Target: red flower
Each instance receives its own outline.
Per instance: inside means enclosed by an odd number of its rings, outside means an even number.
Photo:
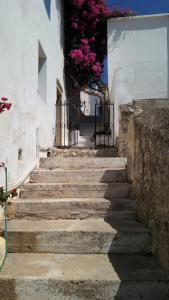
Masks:
[[[71,57],[75,64],[79,64],[83,61],[84,57],[84,56],[81,49],[75,49],[70,52],[70,57]]]
[[[72,22],[72,24],[71,25],[73,29],[78,29],[78,24],[76,22]]]
[[[7,101],[9,99],[5,97],[1,97],[2,102],[3,101]]]
[[[5,163],[4,162],[0,162],[0,168],[4,168],[5,167]]]
[[[13,189],[11,192],[11,194],[12,198],[16,197],[18,195],[17,190],[18,189]]]
[[[11,110],[10,109],[12,105],[11,103],[6,103],[5,106],[7,110]]]

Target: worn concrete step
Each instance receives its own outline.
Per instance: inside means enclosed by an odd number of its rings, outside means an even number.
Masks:
[[[127,182],[126,170],[124,167],[123,169],[119,169],[109,170],[105,169],[83,170],[51,170],[41,169],[33,171],[30,178],[32,182],[53,183],[68,183],[77,182],[75,183],[84,182],[100,182],[104,183],[123,182]]]
[[[20,196],[22,198],[41,198],[39,197],[48,198],[52,197],[57,198],[76,198],[74,197],[83,198],[108,198],[128,198],[130,191],[130,184],[126,183],[113,183],[109,184],[103,183],[87,183],[82,183],[56,183],[58,184],[52,183],[38,183],[26,184],[21,187]]]
[[[77,144],[78,142],[77,146],[80,147],[88,148],[93,147],[94,149],[95,143],[94,145],[94,140],[91,140],[91,136],[79,136],[78,139]]]
[[[88,158],[74,157],[51,157],[47,158],[41,158],[40,161],[40,168],[53,169],[66,169],[70,170],[75,169],[98,169],[103,168],[107,169],[124,168],[126,167],[126,158],[108,158],[110,157],[105,158],[93,157]]]
[[[88,149],[71,148],[69,149],[59,149],[55,147],[48,150],[48,157],[115,157],[117,154],[117,149],[112,147],[101,149],[94,150]]]
[[[35,198],[31,199],[15,199],[8,202],[8,218],[13,219],[51,219],[78,219],[99,218],[103,218],[110,219],[108,218],[121,219],[128,219],[135,218],[136,214],[135,210],[136,206],[136,202],[128,199],[115,199],[111,201],[105,199],[99,198],[98,199],[92,198],[80,198],[48,199],[37,199]]]
[[[169,295],[169,274],[163,272],[152,257],[148,257],[141,255],[87,255],[76,255],[44,254],[26,253],[24,254],[21,253],[17,254],[9,254],[3,270],[0,274],[0,299],[5,300],[83,300],[163,300],[167,300]]]
[[[149,253],[150,237],[149,231],[142,225],[134,221],[128,221],[113,220],[110,224],[101,219],[93,220],[95,219],[90,219],[86,220],[45,220],[41,221],[23,220],[13,220],[8,222],[9,240],[9,252],[18,252],[22,253],[27,252],[32,252],[44,253],[48,252],[53,253],[78,253],[82,254],[105,253],[119,253],[117,254],[126,253]]]

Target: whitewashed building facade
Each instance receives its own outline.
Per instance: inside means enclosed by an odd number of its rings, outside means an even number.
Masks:
[[[110,97],[115,106],[115,135],[118,136],[118,110],[119,104],[129,103],[133,100],[150,99],[160,99],[169,98],[169,14],[161,14],[157,15],[141,16],[113,19],[108,19],[108,81]]]
[[[9,186],[14,186],[22,182],[36,165],[38,161],[40,148],[47,148],[53,146],[56,136],[55,130],[56,124],[56,105],[57,97],[59,97],[59,101],[65,101],[64,75],[63,36],[63,24],[61,0],[1,0],[0,3],[0,97],[6,96],[12,104],[11,110],[0,115],[0,161],[5,162],[8,168]],[[4,175],[1,171],[0,176],[0,185],[4,185]]]

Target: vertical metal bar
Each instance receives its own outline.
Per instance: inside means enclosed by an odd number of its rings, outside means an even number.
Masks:
[[[97,129],[96,116],[96,106],[97,104],[95,102],[95,132],[94,136],[95,140],[95,150],[97,147],[96,134]]]
[[[115,122],[114,109],[114,104],[112,104],[113,106],[113,134],[112,132],[113,136],[113,146],[115,146]]]
[[[70,145],[70,132],[69,119],[70,110],[69,109],[69,103],[67,103],[67,122],[68,136],[68,148]]]
[[[63,106],[64,104],[64,148],[65,146],[65,132],[66,128],[65,123],[65,116],[66,104],[64,102]]]
[[[104,110],[103,123],[104,123],[103,128],[104,144],[104,149],[106,146],[105,137],[106,133],[106,129],[105,118],[105,108],[106,104],[105,103],[103,104]]]
[[[110,118],[111,114],[111,107],[109,103],[107,104],[108,108],[108,148],[110,145],[110,137],[111,133],[109,135],[109,130],[111,132],[111,122]]]
[[[99,137],[100,143],[100,147],[102,144],[102,113],[103,111],[101,109],[101,99],[100,101],[100,114],[101,116],[99,124],[99,133],[100,139]]]

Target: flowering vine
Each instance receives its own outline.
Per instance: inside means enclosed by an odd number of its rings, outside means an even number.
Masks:
[[[12,103],[8,103],[7,100],[8,102],[8,98],[4,97],[1,97],[0,104],[0,113],[2,113],[6,110],[10,110],[10,109],[12,105]]]
[[[4,207],[5,204],[9,198],[13,198],[17,196],[18,194],[17,195],[17,191],[18,190],[14,189],[11,191],[7,191],[3,188],[5,187],[0,186],[0,206],[3,207]],[[2,169],[6,169],[5,163],[4,162],[0,162],[0,170]]]
[[[4,190],[4,187],[0,187],[0,206],[3,207],[8,199],[8,198],[12,198],[16,196],[17,196],[17,193],[16,189],[11,190],[13,191],[8,192]],[[9,111],[12,105],[13,104],[8,102],[8,98],[5,97],[1,97],[0,104],[0,114],[4,112],[6,111],[4,110],[8,110]],[[0,162],[0,170],[6,168],[4,162]]]
[[[11,190],[13,191],[6,192],[4,189],[4,187],[0,187],[0,206],[3,207],[4,207],[5,204],[9,198],[11,199],[17,196],[18,194],[17,195],[17,190],[15,189]]]
[[[69,1],[65,0],[65,32],[66,66],[67,72],[74,76],[81,86],[82,85],[91,79],[95,78],[96,80],[100,78],[101,73],[103,69],[103,61],[107,54],[107,17],[115,17],[130,16],[134,14],[132,10],[127,10],[123,11],[117,8],[113,9],[113,11],[109,10],[106,5],[104,0],[71,0]]]

